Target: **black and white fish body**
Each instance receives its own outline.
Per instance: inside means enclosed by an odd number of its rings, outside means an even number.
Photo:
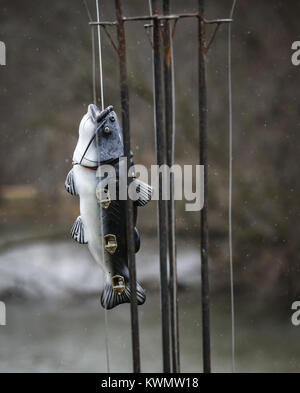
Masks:
[[[68,192],[73,195],[80,195],[80,215],[74,223],[71,233],[73,239],[82,244],[87,244],[94,259],[104,269],[106,281],[100,304],[106,309],[111,309],[123,303],[130,303],[131,299],[130,282],[130,276],[128,266],[126,229],[126,201],[119,198],[120,181],[124,179],[124,172],[127,180],[127,172],[122,171],[122,165],[128,165],[124,158],[123,134],[117,116],[111,106],[101,112],[95,105],[90,105],[87,113],[83,118],[79,127],[79,139],[73,157],[73,168],[68,174],[65,185]],[[138,207],[146,205],[152,198],[152,188],[134,177],[132,172],[132,180],[139,190],[139,198],[134,203],[134,225],[136,225]],[[145,292],[139,283],[137,283],[137,301],[140,306],[146,301]],[[136,226],[134,226],[135,248],[137,253],[140,247],[140,237]],[[106,172],[107,164],[113,169],[113,176]],[[129,166],[133,165],[132,160]],[[109,191],[113,189],[115,193]]]

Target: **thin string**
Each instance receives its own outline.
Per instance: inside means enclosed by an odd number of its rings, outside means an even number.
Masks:
[[[95,40],[94,29],[92,25],[91,29],[92,35],[92,59],[93,65],[92,69],[93,79],[93,94],[94,104],[96,105],[97,101],[96,84],[96,61]],[[100,74],[100,78],[101,98],[102,112],[104,109],[104,103],[103,74],[102,61],[101,40],[101,36],[100,25],[98,25],[98,30],[99,52]],[[110,373],[110,356],[109,349],[108,316],[108,312],[105,308],[105,348],[106,354],[107,372]],[[86,9],[89,20],[92,21],[92,16],[88,6],[86,0],[82,0]],[[99,218],[101,223],[101,237],[103,240],[103,227],[102,212],[100,208]],[[99,5],[98,0],[96,0],[97,16],[97,21],[100,22],[100,16]],[[104,252],[103,241],[101,245],[102,260],[104,261]],[[103,274],[103,288],[105,288],[105,274]],[[98,167],[100,164],[100,157],[98,157]],[[98,141],[96,137],[96,143]],[[99,149],[96,150],[99,152]]]
[[[109,337],[108,318],[108,312],[105,308],[104,314],[105,312],[105,345],[106,353],[107,369],[107,373],[110,373],[110,362],[109,343]],[[105,273],[103,276],[103,288],[105,288]],[[104,256],[102,257],[104,258]],[[104,261],[104,259],[102,260]]]
[[[104,96],[103,77],[103,71],[102,56],[101,37],[101,27],[98,23],[97,27],[98,35],[99,56],[100,79],[101,99],[101,106],[102,112],[104,109]],[[97,18],[97,22],[100,23],[100,15],[99,4],[99,0],[96,0]]]
[[[93,101],[96,106],[97,101],[96,86],[96,63],[95,44],[95,40],[94,27],[92,24],[91,28],[92,46],[92,71],[93,91]],[[82,0],[83,3],[86,10],[89,21],[92,22],[92,16],[87,3],[86,0]]]
[[[176,99],[175,95],[176,91],[175,84],[175,68],[174,55],[173,36],[171,32],[170,36],[171,44],[171,59],[172,79],[172,99],[173,113],[172,124],[173,133],[172,148],[172,164],[174,163],[175,157],[175,146],[176,126]]]
[[[154,15],[153,14],[152,5],[152,0],[149,0],[149,6],[150,16]]]
[[[232,225],[232,207],[233,173],[233,111],[232,88],[232,32],[231,23],[229,23],[228,36],[228,80],[229,102],[229,248],[230,270],[231,303],[231,318],[232,340],[232,371],[234,374],[236,369],[235,366],[235,312],[234,289],[233,259]],[[230,16],[232,20],[237,0],[234,0],[232,6]]]
[[[91,13],[90,11],[87,3],[86,0],[82,0],[84,5],[87,12],[87,15],[90,22],[92,22],[92,18]]]
[[[93,86],[93,101],[95,105],[97,104],[97,100],[96,85],[96,61],[95,44],[95,40],[94,27],[92,26],[91,25],[92,43],[92,68]]]
[[[99,57],[100,82],[101,100],[101,106],[102,112],[104,109],[104,97],[103,74],[102,54],[101,35],[101,26],[98,24],[98,37]],[[106,354],[107,368],[107,372],[110,373],[110,368],[109,337],[108,316],[108,312],[105,308],[104,314],[105,312],[105,340]],[[101,226],[101,238],[102,240],[104,235],[103,230],[103,220],[101,207],[99,210]],[[99,0],[96,0],[97,22],[100,23],[100,13]],[[103,240],[101,245],[102,255],[102,260],[105,260]],[[103,288],[105,288],[106,278],[105,279],[105,272],[103,275]],[[98,157],[98,166],[100,166],[100,157]],[[96,150],[99,152],[99,149]]]
[[[156,128],[156,92],[155,81],[155,77],[154,72],[155,74],[154,67],[154,48],[152,48],[152,72],[153,90],[153,98],[154,116],[154,128]],[[149,11],[151,16],[153,15],[152,0],[149,0]],[[153,26],[152,28],[152,43],[153,41],[154,34],[153,30]],[[155,146],[157,146],[156,141],[156,139],[157,135],[155,131]]]

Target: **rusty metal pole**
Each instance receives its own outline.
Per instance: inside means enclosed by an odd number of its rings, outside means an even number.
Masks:
[[[210,333],[210,305],[209,282],[208,249],[208,224],[207,213],[208,205],[207,201],[208,193],[208,183],[207,148],[207,101],[206,78],[205,40],[205,24],[203,20],[205,5],[205,0],[199,0],[199,12],[201,17],[199,19],[199,103],[199,128],[200,150],[200,165],[204,165],[204,206],[201,212],[200,234],[201,254],[201,267],[202,289],[202,318],[203,354],[203,367],[204,373],[210,373],[211,371]]]
[[[163,370],[166,374],[171,372],[170,361],[170,332],[169,309],[168,276],[167,251],[167,215],[166,202],[163,198],[162,181],[162,172],[159,175],[159,190],[158,213],[159,240],[160,258],[161,295],[161,310],[162,332]],[[162,89],[163,83],[161,65],[161,21],[155,17],[153,22],[154,28],[153,35],[154,57],[154,73],[155,95],[155,112],[156,144],[157,164],[160,166],[166,163],[166,144],[164,132],[163,111],[163,94]],[[153,14],[158,15],[158,0],[152,0]]]
[[[168,202],[168,236],[169,258],[169,267],[170,275],[169,282],[170,304],[170,313],[172,353],[172,373],[180,373],[180,356],[179,339],[178,316],[178,295],[177,272],[176,245],[175,207],[174,192],[174,173],[170,172],[170,199]],[[164,78],[165,100],[166,139],[167,143],[167,163],[170,168],[174,165],[175,139],[174,109],[173,84],[174,80],[173,75],[173,49],[171,43],[171,37],[170,24],[169,20],[164,20],[164,32],[163,36],[164,46]],[[165,16],[170,14],[170,0],[163,0],[163,12]]]
[[[132,344],[133,366],[133,373],[141,373],[140,358],[140,350],[139,327],[138,312],[136,286],[136,270],[135,251],[134,226],[134,216],[133,203],[131,199],[127,197],[126,205],[127,215],[127,223],[126,232],[128,248],[128,259],[130,275],[130,288],[132,296],[131,303],[131,322]],[[131,156],[130,128],[129,105],[129,93],[127,68],[125,32],[121,0],[115,0],[116,13],[118,22],[117,29],[119,48],[118,47],[120,67],[120,84],[121,96],[122,118],[124,141],[124,152],[128,163],[130,162]],[[128,183],[130,180],[128,177]]]

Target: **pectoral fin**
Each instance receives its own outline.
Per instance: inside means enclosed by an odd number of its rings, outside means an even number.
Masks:
[[[73,169],[72,169],[67,176],[65,184],[65,189],[66,187],[67,192],[74,196],[78,195],[78,193],[76,189],[75,181],[74,180],[74,174]]]
[[[135,206],[140,207],[147,205],[151,200],[153,192],[153,188],[147,184],[143,182],[138,179],[134,179],[133,182],[135,183],[135,187],[138,194],[139,194],[139,198],[138,200],[134,202]]]
[[[72,228],[71,233],[72,238],[76,241],[81,244],[87,244],[88,242],[84,232],[84,227],[83,222],[81,217],[79,216],[75,222]]]

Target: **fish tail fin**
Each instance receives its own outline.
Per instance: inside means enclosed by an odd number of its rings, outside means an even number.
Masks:
[[[117,306],[122,304],[131,302],[131,291],[129,283],[127,283],[123,291],[118,293],[114,288],[111,282],[107,282],[101,297],[101,304],[104,309],[110,310]],[[144,290],[137,281],[137,301],[138,305],[143,305],[146,300],[146,295]]]

